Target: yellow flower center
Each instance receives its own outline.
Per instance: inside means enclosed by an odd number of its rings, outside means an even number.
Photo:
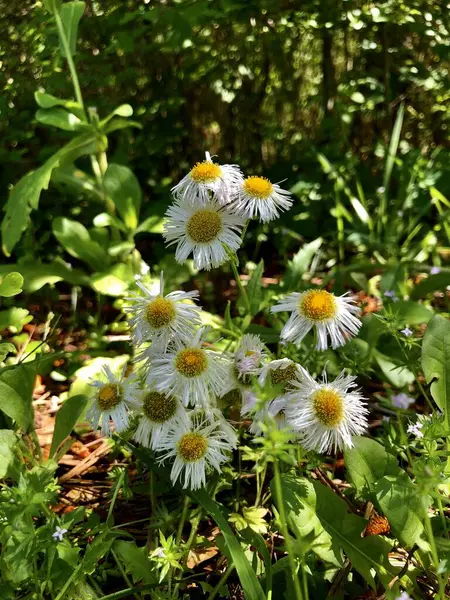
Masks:
[[[300,302],[300,312],[308,318],[314,321],[323,321],[331,318],[335,316],[337,312],[337,303],[334,295],[324,290],[308,290],[303,296]]]
[[[194,462],[203,458],[207,451],[208,447],[207,439],[199,433],[192,432],[183,435],[178,442],[178,453],[185,462]]]
[[[272,193],[273,189],[273,185],[267,178],[255,176],[252,176],[245,179],[243,186],[245,191],[249,195],[258,199],[267,199]]]
[[[145,318],[150,325],[155,329],[159,329],[168,325],[174,320],[176,313],[174,304],[171,300],[158,296],[148,304],[145,310]]]
[[[198,211],[191,216],[187,224],[187,232],[190,237],[195,243],[200,244],[208,243],[214,240],[222,230],[222,218],[219,213],[208,209]]]
[[[222,175],[222,171],[221,166],[210,161],[202,161],[204,162],[199,162],[194,166],[190,172],[191,179],[197,183],[203,184],[212,183]]]
[[[291,391],[295,388],[289,383],[294,380],[298,380],[298,371],[295,363],[291,363],[285,367],[281,366],[276,369],[270,371],[270,376],[272,385],[278,385],[283,384],[282,391],[283,392]]]
[[[342,420],[344,416],[344,411],[343,400],[340,394],[333,389],[321,388],[313,394],[313,405],[316,416],[321,423],[327,427],[333,427],[339,424]]]
[[[102,411],[110,410],[119,404],[122,400],[122,389],[120,385],[115,383],[107,383],[98,390],[97,397],[97,403],[99,407]]]
[[[187,348],[178,352],[175,362],[176,369],[183,375],[188,378],[192,378],[200,376],[207,368],[208,361],[206,352],[204,350],[197,348]]]
[[[143,411],[145,416],[151,421],[158,423],[164,423],[173,417],[176,411],[177,405],[175,398],[153,391],[145,396],[143,403]]]

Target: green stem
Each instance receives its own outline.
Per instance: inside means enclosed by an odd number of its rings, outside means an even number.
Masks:
[[[239,289],[241,295],[244,301],[247,313],[249,314],[251,313],[251,309],[249,299],[246,291],[242,284],[236,265],[234,261],[230,261],[231,266],[236,283]]]
[[[132,586],[131,582],[126,573],[116,553],[112,548],[111,550],[112,554],[124,580],[129,588],[133,587]],[[133,596],[137,599],[135,600],[140,600],[139,596],[135,593],[133,593]]]
[[[149,492],[150,500],[150,506],[151,510],[150,521],[148,528],[147,540],[146,547],[148,552],[153,549],[153,530],[151,521],[154,516],[156,508],[156,497],[154,487],[155,480],[154,482],[155,475],[152,470],[149,475],[150,493]]]
[[[68,64],[72,79],[76,99],[83,111],[85,120],[87,120],[82,94],[77,73],[64,27],[55,1],[53,1],[53,13],[55,18],[59,36],[66,55],[66,59]]]
[[[235,568],[234,564],[230,564],[222,575],[219,581],[212,591],[208,597],[208,600],[212,600],[216,597],[220,590],[223,585],[224,585]]]
[[[296,567],[294,557],[294,553],[291,538],[288,530],[281,481],[279,466],[276,459],[273,463],[274,467],[274,475],[275,493],[280,523],[280,528],[285,541],[286,548],[293,582],[296,600],[304,600],[298,576],[296,572]]]
[[[117,498],[125,476],[125,470],[124,468],[120,474],[120,475],[114,490],[114,492],[111,503],[109,507],[107,519],[107,522],[109,525],[112,518],[112,515],[113,511]]]
[[[188,508],[190,503],[190,499],[187,493],[184,497],[183,506],[181,517],[178,528],[176,538],[176,544],[179,545],[181,541],[183,529],[187,514]]]

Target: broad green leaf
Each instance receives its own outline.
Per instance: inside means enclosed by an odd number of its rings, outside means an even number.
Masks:
[[[418,325],[424,323],[428,323],[433,316],[433,312],[422,304],[412,301],[400,301],[393,304],[392,310],[397,317],[398,322],[401,324]]]
[[[358,492],[362,493],[370,491],[380,478],[386,475],[396,474],[399,470],[398,464],[396,458],[387,452],[383,446],[374,440],[364,437],[359,437],[355,436],[353,439],[354,447],[346,449],[344,454],[345,464],[350,480],[352,484]]]
[[[83,127],[88,127],[88,125],[82,122],[77,116],[72,113],[68,112],[62,108],[55,107],[50,109],[40,109],[36,112],[35,117],[38,122],[47,125],[53,126],[66,131],[76,131]]]
[[[410,370],[403,366],[399,366],[389,357],[374,349],[373,354],[374,358],[386,378],[391,384],[397,388],[402,388],[407,385],[412,383],[415,379],[414,375]]]
[[[43,92],[36,91],[34,95],[36,103],[38,104],[38,106],[44,109],[49,109],[55,107],[61,106],[67,109],[68,111],[73,113],[81,119],[84,120],[84,114],[82,106],[77,102],[73,100],[60,99],[50,94]]]
[[[375,583],[371,570],[374,569],[378,575],[383,585],[387,585],[398,573],[398,569],[394,568],[389,561],[388,556],[393,544],[380,536],[374,536],[360,537],[367,524],[365,519],[349,512],[348,505],[329,488],[316,481],[313,483],[316,494],[316,513],[324,528],[331,537],[336,547],[342,548],[354,567],[374,589]]]
[[[373,487],[376,499],[376,504],[387,518],[394,534],[406,548],[410,549],[416,544],[426,552],[430,551],[430,546],[424,538],[424,510],[428,510],[430,499],[424,496],[422,491],[411,481],[406,473],[399,470],[396,475],[382,477]],[[427,505],[425,509],[423,503]]]
[[[404,103],[402,103],[399,108],[394,126],[386,159],[383,182],[384,193],[388,198],[388,190],[392,173],[393,167],[399,144],[401,131],[403,123],[404,111]]]
[[[246,333],[259,335],[264,343],[276,343],[279,339],[279,333],[274,329],[260,325],[256,324],[250,324],[248,328],[246,329]]]
[[[107,193],[113,201],[121,217],[128,229],[133,230],[137,228],[141,203],[142,193],[138,180],[130,169],[125,166],[114,164],[110,164],[105,175],[104,182]]]
[[[133,115],[133,111],[132,107],[128,104],[124,104],[119,106],[115,109],[104,119],[100,121],[99,126],[100,130],[104,129],[105,125],[112,119],[116,116],[127,118]]]
[[[79,270],[71,269],[62,262],[55,261],[47,264],[43,263],[26,263],[7,265],[0,267],[0,274],[19,268],[24,278],[24,284],[23,289],[29,293],[37,291],[46,284],[53,284],[60,281],[66,281],[74,285],[89,285],[89,278]]]
[[[440,315],[435,315],[428,325],[424,337],[422,347],[422,367],[428,384],[431,384],[430,390],[434,400],[441,410],[444,412],[447,423],[450,425],[450,321]]]
[[[7,355],[11,353],[16,353],[17,351],[16,347],[12,343],[8,342],[1,342],[0,340],[0,363],[3,362]]]
[[[0,279],[0,296],[5,297],[9,297],[14,296],[18,294],[22,291],[24,281],[23,277],[20,273],[16,272],[11,272]]]
[[[12,307],[12,308],[0,311],[0,330],[9,329],[15,333],[20,333],[24,325],[28,323],[34,318],[30,315],[28,310],[17,307]]]
[[[109,257],[107,253],[98,243],[92,240],[87,229],[81,223],[62,217],[58,217],[53,220],[52,226],[53,232],[60,243],[70,255],[86,262],[96,271],[101,271],[109,262]]]
[[[43,4],[45,9],[49,11],[50,13],[54,13],[55,9],[55,8],[59,8],[61,4],[61,0],[43,0]]]
[[[144,232],[155,233],[163,233],[164,217],[157,215],[152,215],[139,224],[136,230],[136,233]]]
[[[14,431],[10,430],[0,430],[0,479],[4,479],[8,477],[13,477],[14,479],[17,474],[14,464],[15,460],[14,448],[19,442]]]
[[[227,545],[228,550],[232,558],[243,589],[244,597],[253,600],[265,600],[265,595],[257,578],[247,558],[246,558],[242,548],[232,531],[223,512],[223,507],[219,504],[207,493],[205,489],[201,489],[190,493],[195,500],[211,515],[216,523],[219,527]]]
[[[69,436],[84,411],[88,401],[88,397],[81,395],[69,397],[62,405],[58,412],[56,414],[55,424],[50,452],[50,456],[53,457],[61,443]]]
[[[119,296],[125,293],[129,286],[134,280],[132,269],[130,265],[122,264],[115,264],[107,270],[96,273],[91,277],[91,286],[97,291],[103,294],[113,296]]]
[[[81,18],[85,10],[85,2],[79,1],[72,1],[63,4],[60,11],[61,20],[66,34],[69,48],[72,56],[76,53],[76,47],[78,27]],[[66,57],[66,52],[64,47],[60,40],[60,51],[62,56]]]
[[[14,187],[6,204],[6,213],[1,225],[3,251],[8,257],[22,235],[27,226],[29,216],[32,209],[37,209],[41,192],[48,188],[53,170],[59,166],[63,160],[74,160],[84,154],[95,152],[95,136],[91,133],[77,136],[52,156],[38,169],[25,175]]]
[[[127,230],[123,223],[116,216],[105,213],[101,213],[94,218],[93,222],[95,227],[112,227],[126,233]]]
[[[410,295],[412,299],[417,299],[424,298],[426,295],[436,291],[444,292],[450,285],[450,269],[444,270],[443,268],[442,271],[435,275],[431,275],[418,283],[411,291]]]
[[[16,422],[17,426],[24,430],[27,430],[34,417],[31,401],[36,375],[35,365],[27,363],[3,368],[0,372],[0,409],[7,415]]]
[[[142,129],[142,125],[138,122],[127,119],[119,118],[113,118],[102,130],[104,134],[108,134],[114,131],[129,128],[135,128]]]
[[[314,553],[321,559],[337,566],[341,566],[340,552],[333,548],[332,538],[324,529],[316,513],[316,493],[312,482],[306,479],[288,475],[284,475],[282,480],[283,498],[285,505],[286,514],[289,527],[299,542],[304,546],[309,546]]]
[[[148,558],[148,551],[146,551],[145,547],[137,547],[136,543],[131,541],[117,540],[114,544],[113,548],[123,563],[125,567],[126,572],[130,573],[134,583],[141,581],[149,584],[158,582],[158,577]]]

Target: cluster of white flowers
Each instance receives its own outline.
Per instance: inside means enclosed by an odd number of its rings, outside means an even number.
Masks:
[[[154,291],[137,281],[140,293],[128,298],[127,310],[133,342],[138,349],[138,374],[115,376],[108,367],[104,367],[101,379],[91,382],[96,391],[88,416],[96,427],[101,424],[103,434],[124,431],[131,426],[130,414],[138,418],[132,435],[137,442],[155,452],[157,461],[171,463],[171,480],[193,489],[204,486],[208,471],[220,471],[238,442],[236,431],[220,409],[231,406],[239,408],[243,420],[253,419],[248,431],[257,436],[268,430],[261,424],[270,422],[289,431],[293,442],[301,444],[305,449],[326,452],[352,446],[352,435],[361,435],[366,429],[368,412],[362,396],[355,388],[355,378],[342,374],[332,383],[325,376],[317,383],[302,366],[287,358],[275,360],[258,335],[244,334],[233,351],[220,352],[206,342],[209,329],[202,326],[201,309],[195,303],[199,293],[175,291],[165,295],[162,273],[158,290]],[[223,263],[242,241],[240,235],[246,219],[258,216],[263,222],[278,217],[278,210],[289,208],[291,201],[288,193],[261,177],[244,178],[236,165],[217,165],[207,154],[207,160],[197,164],[173,190],[177,202],[168,210],[165,231],[166,241],[178,244],[176,256],[181,263],[193,251],[195,267],[208,269]],[[290,316],[281,333],[282,340],[299,345],[310,330],[315,329],[317,349],[336,348],[358,333],[361,324],[353,300],[345,295],[338,297],[323,289],[311,289],[304,292],[290,294],[272,308],[272,312],[289,312]]]

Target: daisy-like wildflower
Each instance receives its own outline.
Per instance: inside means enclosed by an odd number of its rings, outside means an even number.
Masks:
[[[407,433],[409,433],[413,435],[417,438],[423,438],[424,436],[423,432],[420,430],[423,428],[423,424],[419,422],[417,422],[417,423],[409,425],[407,429]]]
[[[205,328],[200,328],[192,339],[170,352],[153,356],[147,379],[148,386],[154,384],[158,391],[180,398],[184,405],[207,406],[217,397],[221,397],[226,386],[227,362],[225,356],[211,350],[202,348],[202,344],[206,334]]]
[[[282,189],[278,184],[273,184],[266,177],[253,176],[249,176],[241,183],[237,197],[233,204],[234,209],[246,219],[250,218],[259,217],[262,222],[268,222],[278,218],[281,210],[288,210],[292,205],[293,201],[290,192]]]
[[[209,201],[212,192],[222,205],[231,201],[243,180],[243,175],[238,165],[221,165],[212,161],[209,153],[206,153],[206,158],[203,162],[198,162],[191,170],[177,185],[172,188],[172,192],[175,198],[182,200],[194,198],[198,198],[203,204]]]
[[[199,315],[200,307],[185,302],[198,299],[198,291],[187,292],[175,291],[164,296],[164,284],[163,273],[161,273],[159,293],[155,294],[139,281],[135,282],[144,294],[126,299],[133,304],[124,309],[131,316],[129,320],[131,325],[133,338],[136,344],[151,340],[153,350],[162,352],[166,350],[168,344],[175,336],[177,340],[183,341],[191,338],[195,328],[202,322]]]
[[[301,293],[293,292],[284,298],[275,306],[271,308],[271,312],[290,312],[291,314],[281,333],[281,338],[299,345],[309,331],[314,327],[317,334],[316,349],[321,350],[327,350],[329,337],[333,349],[343,345],[347,342],[349,337],[357,335],[361,322],[357,317],[360,311],[358,307],[354,305],[354,299],[345,295],[337,296],[323,289],[311,289]]]
[[[187,419],[186,411],[182,404],[173,396],[164,394],[153,389],[147,389],[140,392],[136,406],[136,408],[141,414],[140,422],[133,437],[137,442],[146,447],[156,449],[161,436],[164,436],[175,419]]]
[[[96,429],[101,425],[102,434],[107,435],[111,433],[111,421],[114,425],[114,428],[117,433],[127,429],[129,423],[128,414],[128,409],[134,407],[139,389],[139,381],[133,376],[125,378],[125,368],[119,377],[114,374],[108,365],[104,365],[100,374],[101,379],[92,380],[88,383],[97,389],[91,406],[86,415],[87,419],[92,423],[94,429]]]
[[[280,359],[271,361],[263,366],[259,380],[260,385],[264,385],[269,380],[272,386],[279,386],[281,395],[288,393],[294,389],[292,382],[295,381],[300,381],[301,375],[300,365],[287,358]]]
[[[59,526],[56,526],[56,530],[55,531],[52,535],[52,537],[56,542],[56,540],[61,541],[63,540],[64,534],[68,532],[68,530]]]
[[[158,461],[163,462],[169,459],[174,459],[171,474],[171,480],[174,485],[179,478],[183,487],[195,490],[204,486],[206,482],[206,473],[214,469],[220,473],[222,464],[230,459],[227,455],[236,445],[234,440],[230,440],[224,432],[214,424],[210,424],[199,422],[195,424],[178,419],[174,424],[160,440],[158,446],[158,451],[163,453]]]
[[[395,408],[404,409],[408,409],[413,403],[414,405],[415,400],[404,393],[400,393],[391,397],[392,404]]]
[[[235,252],[240,246],[242,242],[240,235],[244,225],[243,218],[230,212],[227,207],[221,206],[217,200],[212,200],[205,204],[198,200],[186,198],[177,202],[167,209],[163,235],[167,245],[177,244],[175,258],[181,265],[192,253],[195,268],[209,270],[213,267],[218,267],[229,259],[225,246]]]
[[[314,450],[320,453],[339,450],[345,447],[353,447],[352,435],[362,435],[367,427],[367,417],[368,411],[365,405],[363,396],[356,390],[355,377],[345,375],[344,370],[334,382],[328,382],[325,373],[322,382],[316,382],[306,370],[301,367],[302,375],[301,382],[293,382],[295,391],[287,395],[290,401],[286,409],[286,418],[288,423],[299,435],[300,443],[308,450]]]
[[[193,425],[195,427],[201,424],[213,425],[223,433],[228,441],[235,447],[237,444],[238,440],[235,428],[230,424],[222,414],[221,410],[212,406],[209,406],[205,408],[195,408],[189,411],[188,412],[188,417]]]

